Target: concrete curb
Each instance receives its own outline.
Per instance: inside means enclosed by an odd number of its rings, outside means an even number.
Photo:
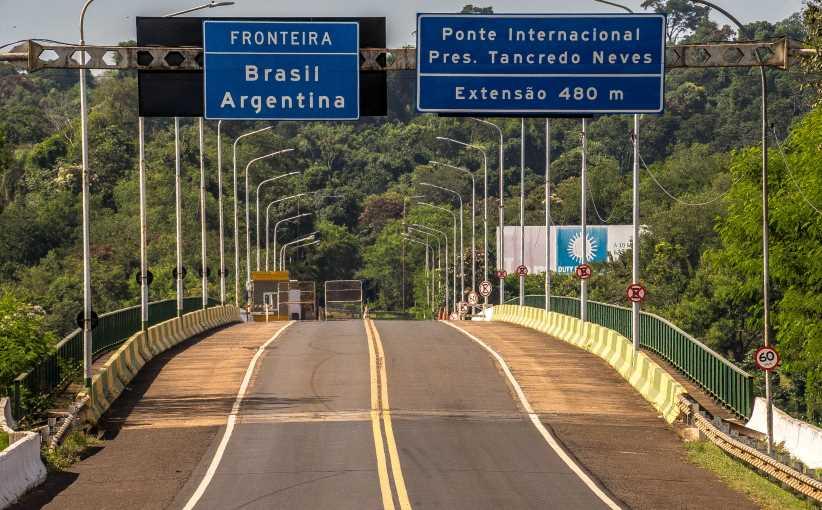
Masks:
[[[174,318],[149,328],[147,333],[139,332],[133,335],[113,353],[100,372],[94,375],[91,385],[91,402],[81,411],[80,422],[94,425],[111,406],[144,365],[156,356],[185,340],[216,327],[235,322],[240,322],[240,310],[231,305],[192,312],[179,318]],[[83,398],[86,393],[81,393],[77,398]]]
[[[680,414],[679,402],[680,396],[688,394],[685,388],[663,369],[641,351],[634,355],[631,342],[617,332],[592,323],[584,323],[580,320],[569,316],[531,307],[521,307],[513,305],[497,305],[491,317],[495,321],[509,322],[537,330],[588,351],[604,360],[612,367],[654,407],[668,423],[673,423]]]

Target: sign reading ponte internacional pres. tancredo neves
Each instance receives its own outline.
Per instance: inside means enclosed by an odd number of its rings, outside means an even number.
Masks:
[[[658,113],[663,110],[664,76],[665,16],[656,14],[526,15],[473,15],[417,14],[417,109],[422,112],[514,115],[624,113]]]
[[[359,24],[355,22],[312,22],[207,20],[203,24],[204,58],[204,115],[206,119],[259,120],[355,120],[359,118]]]

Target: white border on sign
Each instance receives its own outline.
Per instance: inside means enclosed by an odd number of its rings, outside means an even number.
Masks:
[[[608,14],[494,14],[486,15],[443,13],[417,13],[417,39],[416,43],[417,77],[417,111],[424,113],[473,113],[478,115],[489,114],[567,114],[572,115],[600,113],[621,114],[644,113],[660,113],[664,111],[665,69],[666,27],[667,19],[665,15],[653,13],[643,14],[624,14],[620,13]],[[654,17],[663,19],[661,67],[659,74],[645,75],[612,75],[624,78],[632,76],[643,77],[660,77],[660,105],[658,109],[604,110],[587,109],[583,110],[555,109],[444,109],[422,108],[420,104],[420,67],[421,63],[420,54],[421,20],[426,17],[469,17],[473,18],[529,18],[533,19],[586,17],[595,18],[645,18]],[[469,74],[425,73],[425,76],[460,76],[483,77],[489,76],[518,77],[588,77],[588,75],[574,74],[532,75],[501,74],[497,75],[487,74]],[[611,75],[589,75],[600,77],[611,77]]]
[[[203,40],[203,119],[208,120],[226,120],[249,121],[263,120],[282,121],[323,121],[327,122],[342,121],[359,121],[361,116],[360,103],[360,72],[359,68],[360,30],[359,22],[341,21],[314,21],[236,20],[220,19],[222,20],[204,20],[202,24]],[[313,24],[346,25],[354,25],[356,30],[357,52],[330,53],[270,52],[212,52],[212,54],[270,55],[335,55],[339,56],[352,55],[357,58],[356,87],[356,99],[357,111],[355,117],[326,118],[328,117],[308,118],[256,117],[207,117],[207,90],[206,67],[209,53],[206,49],[206,41],[205,32],[207,24],[296,24],[300,25]]]

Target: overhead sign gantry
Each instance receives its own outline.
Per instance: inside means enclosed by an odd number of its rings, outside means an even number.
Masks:
[[[665,56],[665,16],[656,14],[622,15],[473,15],[419,14],[417,21],[417,69],[418,111],[425,112],[484,115],[489,114],[538,115],[553,114],[660,113],[663,109]]]

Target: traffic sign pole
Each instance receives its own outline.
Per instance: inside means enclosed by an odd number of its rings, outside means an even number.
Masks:
[[[633,188],[632,192],[633,198],[633,213],[632,270],[632,280],[634,284],[639,284],[639,202],[639,152],[638,148],[639,140],[639,115],[634,114],[634,128],[631,137],[633,145]],[[632,340],[634,353],[638,352],[640,344],[640,323],[639,319],[640,315],[640,302],[634,301],[632,305]]]
[[[550,143],[551,137],[551,132],[550,119],[546,118],[545,123],[545,204],[544,203],[546,240],[545,245],[545,297],[544,308],[546,312],[550,312],[551,281],[550,264],[550,248],[551,244],[550,237],[551,230],[550,225],[551,177],[551,147]]]
[[[582,130],[581,141],[582,145],[581,164],[581,235],[580,239],[581,251],[581,259],[582,265],[587,265],[587,221],[586,217],[587,211],[586,205],[587,167],[587,121],[584,117],[582,120]],[[580,318],[583,322],[587,321],[587,278],[582,278],[580,284]]]
[[[520,196],[520,262],[523,267],[525,264],[525,243],[524,239],[525,235],[524,223],[525,209],[525,195],[524,191],[525,185],[525,121],[523,117],[521,120],[521,163]],[[525,275],[520,274],[519,279],[519,305],[524,307],[525,287]]]

